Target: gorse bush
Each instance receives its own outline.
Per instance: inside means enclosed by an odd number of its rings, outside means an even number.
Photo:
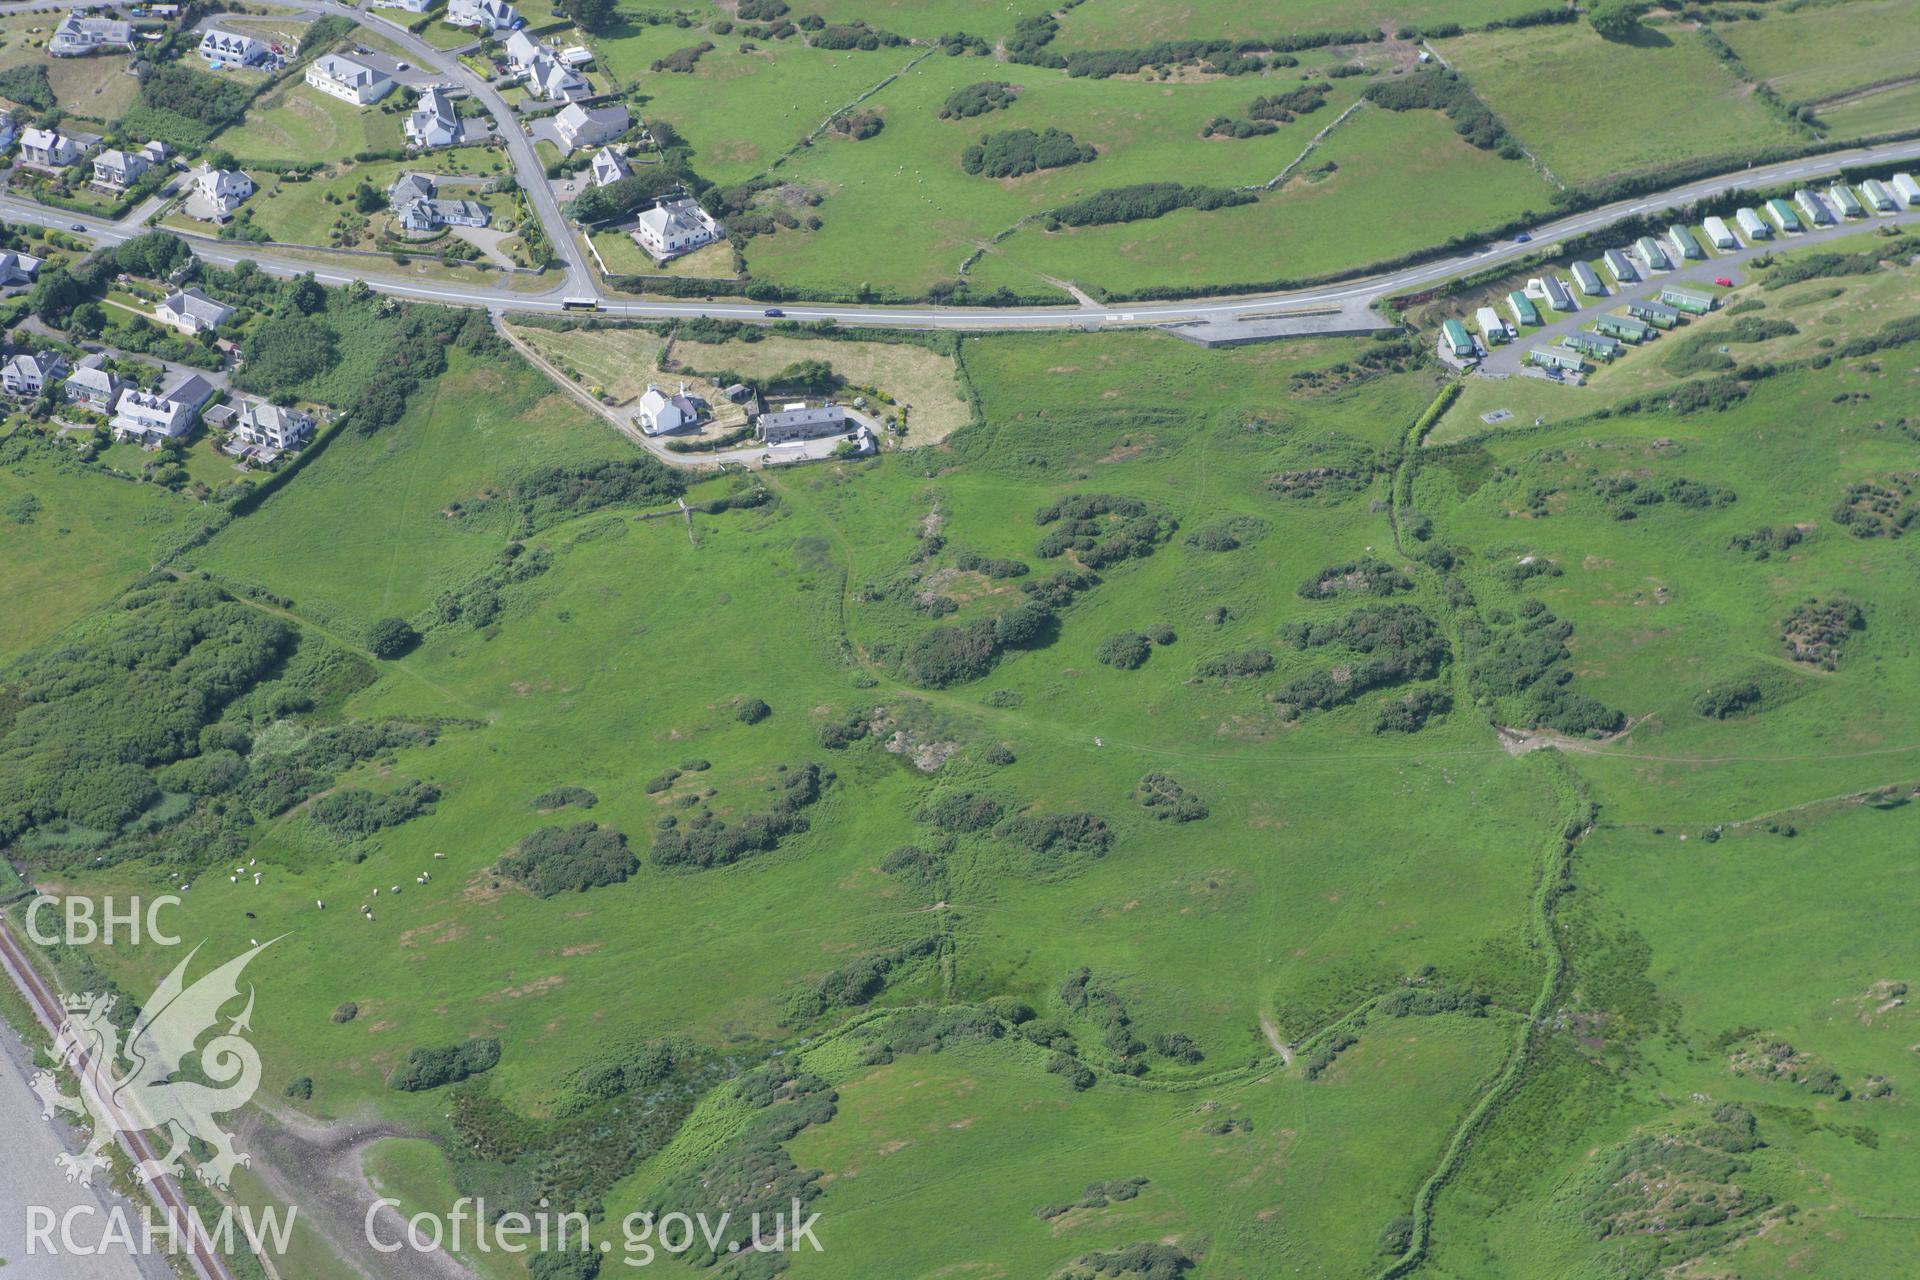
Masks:
[[[501,1041],[491,1038],[475,1038],[453,1046],[427,1048],[417,1047],[410,1051],[408,1059],[389,1079],[389,1087],[401,1091],[425,1091],[461,1081],[490,1070],[500,1061]]]
[[[985,135],[962,152],[961,164],[965,173],[995,178],[1015,177],[1041,170],[1088,162],[1095,158],[1096,152],[1091,145],[1079,143],[1065,131],[1052,126],[1040,132],[1018,129]]]
[[[622,882],[638,869],[638,859],[628,850],[625,834],[589,821],[568,826],[543,828],[525,837],[498,865],[499,872],[522,883],[540,897],[551,897],[564,892],[578,892]]]

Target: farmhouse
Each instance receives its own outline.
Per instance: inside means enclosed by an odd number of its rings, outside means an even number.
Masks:
[[[0,285],[16,285],[34,282],[44,260],[35,256],[9,251],[0,252]]]
[[[1603,315],[1595,322],[1595,328],[1598,333],[1619,338],[1629,342],[1638,343],[1653,337],[1656,331],[1646,323],[1630,317]]]
[[[1772,227],[1751,207],[1741,207],[1736,214],[1736,220],[1740,229],[1750,241],[1754,241],[1771,239],[1774,233]]]
[[[1802,230],[1802,225],[1792,206],[1782,199],[1776,197],[1768,200],[1765,207],[1769,215],[1782,232],[1797,233]]]
[[[14,356],[0,367],[0,387],[9,395],[25,398],[39,395],[44,388],[57,381],[67,373],[68,367],[63,357],[57,352],[49,350],[36,353],[22,353]]]
[[[446,226],[486,227],[490,221],[490,211],[483,203],[470,200],[437,198],[436,185],[430,176],[419,174],[405,174],[388,189],[389,204],[397,224],[405,230],[417,233],[434,231]]]
[[[46,169],[62,169],[80,159],[83,149],[75,140],[55,131],[38,128],[28,128],[21,133],[20,144],[21,159],[24,163]]]
[[[312,417],[306,413],[260,401],[249,400],[228,421],[228,430],[231,438],[251,447],[277,452],[298,448],[311,438],[315,425]]]
[[[1476,325],[1489,346],[1506,341],[1513,334],[1494,308],[1482,306],[1476,312]]]
[[[1610,249],[1603,254],[1603,260],[1609,272],[1617,283],[1630,283],[1638,280],[1638,274],[1633,267],[1630,259],[1622,251]]]
[[[85,357],[67,378],[63,390],[66,402],[102,413],[109,412],[122,389],[122,384],[113,372],[105,367],[105,356],[96,353]]]
[[[209,28],[204,33],[198,49],[201,56],[211,62],[250,65],[267,59],[269,49],[265,43],[249,35],[228,31],[218,28]]]
[[[846,410],[839,405],[829,404],[811,408],[797,403],[788,405],[781,410],[763,414],[757,419],[762,440],[769,445],[785,444],[847,433],[850,428]]]
[[[724,237],[724,227],[703,210],[691,196],[666,199],[639,215],[632,238],[657,261],[663,262]]]
[[[1517,323],[1521,326],[1540,323],[1539,313],[1525,293],[1518,291],[1508,293],[1506,301]]]
[[[393,81],[369,65],[343,55],[325,54],[310,64],[305,74],[306,83],[331,95],[359,106],[371,104],[386,95],[393,88]]]
[[[1910,207],[1920,207],[1920,185],[1910,173],[1903,172],[1895,175],[1892,181],[1892,191]]]
[[[451,25],[489,32],[512,31],[524,25],[524,21],[511,4],[503,0],[450,0],[445,21]]]
[[[452,99],[443,89],[436,86],[427,89],[420,96],[414,110],[403,120],[403,130],[410,144],[425,149],[449,146],[459,141],[462,127]]]
[[[210,165],[204,165],[194,175],[191,193],[184,207],[189,215],[204,221],[224,222],[231,218],[240,206],[255,190],[253,182],[244,172],[213,169]]]
[[[1578,373],[1585,371],[1586,363],[1580,352],[1569,347],[1560,346],[1556,347],[1535,347],[1528,351],[1528,363],[1541,367]]]
[[[1739,242],[1723,218],[1715,216],[1709,216],[1703,220],[1703,228],[1709,240],[1717,249],[1731,250],[1739,248]]]
[[[187,434],[196,422],[200,408],[214,395],[214,387],[199,374],[181,374],[154,393],[130,388],[120,394],[111,426],[114,438],[145,444],[155,444]]]
[[[637,404],[634,416],[643,433],[650,436],[674,432],[698,423],[707,407],[700,398],[689,394],[683,381],[676,394],[669,396],[653,384],[649,384]]]
[[[591,167],[591,177],[595,187],[603,187],[632,175],[632,170],[623,156],[611,147],[602,147],[593,157]]]
[[[1816,225],[1825,225],[1834,222],[1832,214],[1813,192],[1804,188],[1795,192],[1794,200],[1811,224]]]
[[[1603,291],[1602,283],[1598,275],[1586,261],[1575,261],[1571,266],[1570,270],[1581,293],[1589,297],[1599,296]]]
[[[1659,295],[1660,302],[1681,312],[1691,315],[1703,315],[1713,310],[1716,301],[1710,296],[1703,296],[1676,289],[1663,289]]]
[[[77,9],[61,21],[47,43],[47,53],[57,57],[79,56],[105,51],[131,49],[133,40],[131,23],[125,21],[89,16]]]
[[[631,123],[630,113],[623,104],[590,109],[575,103],[570,103],[553,117],[554,129],[562,144],[568,151],[584,146],[598,146],[616,140],[627,131]]]
[[[1866,211],[1861,202],[1845,184],[1836,182],[1828,190],[1828,197],[1839,209],[1844,218],[1855,218],[1865,216]]]
[[[1656,239],[1650,236],[1642,236],[1636,242],[1635,248],[1642,262],[1648,270],[1671,270],[1671,262],[1667,254]]]
[[[1613,338],[1594,333],[1578,332],[1567,335],[1561,344],[1583,354],[1592,356],[1603,361],[1610,362],[1620,354],[1623,349],[1622,344]]]
[[[1478,351],[1474,341],[1462,323],[1456,319],[1446,319],[1442,326],[1442,341],[1448,353],[1456,359],[1469,360],[1477,358]]]
[[[1861,191],[1867,201],[1876,211],[1884,213],[1896,211],[1898,204],[1893,195],[1883,183],[1876,179],[1869,179],[1861,184]]]
[[[1680,260],[1693,259],[1703,259],[1705,255],[1704,250],[1689,228],[1677,224],[1668,228],[1668,238],[1674,247]]]
[[[1629,315],[1661,329],[1672,328],[1680,319],[1679,313],[1671,308],[1657,303],[1640,300],[1629,301],[1628,308]]]
[[[216,329],[234,315],[234,309],[209,297],[196,287],[172,293],[157,306],[154,316],[162,322],[190,334]]]

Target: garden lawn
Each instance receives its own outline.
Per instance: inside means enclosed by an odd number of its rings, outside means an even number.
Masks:
[[[399,115],[381,109],[400,99],[397,91],[381,103],[361,109],[300,82],[291,82],[256,99],[244,120],[219,134],[210,144],[241,159],[287,162],[339,161],[364,151],[394,149],[403,144]]]

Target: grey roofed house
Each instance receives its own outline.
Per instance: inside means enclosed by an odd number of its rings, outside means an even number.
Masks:
[[[627,131],[631,123],[631,116],[627,108],[621,104],[588,109],[573,101],[553,117],[553,127],[561,142],[570,150],[582,146],[596,146],[616,139]]]
[[[566,100],[570,101],[588,96],[591,89],[586,79],[578,72],[545,56],[540,56],[530,63],[526,72],[526,82],[535,95],[549,101]]]
[[[44,260],[35,256],[9,251],[0,252],[0,285],[29,283],[35,280]]]
[[[1586,261],[1575,261],[1570,268],[1577,285],[1583,293],[1594,296],[1602,291],[1601,280]]]
[[[632,171],[624,157],[610,147],[602,147],[593,157],[591,168],[593,184],[598,187],[603,187],[632,175]]]
[[[133,39],[131,22],[91,16],[76,9],[59,23],[47,45],[47,52],[53,56],[77,56],[106,50],[131,48]]]
[[[57,352],[48,350],[36,353],[20,353],[0,367],[0,386],[9,394],[17,396],[38,395],[45,386],[65,375],[68,367],[64,358]]]
[[[1638,278],[1630,260],[1625,254],[1616,249],[1609,249],[1604,253],[1603,258],[1609,270],[1617,281],[1624,283],[1633,281]]]
[[[119,396],[111,426],[116,439],[133,439],[143,444],[185,435],[191,429],[200,409],[215,394],[212,385],[198,374],[182,374],[153,393],[131,388]]]
[[[110,410],[121,389],[121,382],[105,365],[105,357],[98,352],[84,358],[68,377],[64,385],[64,396],[69,403],[83,404],[101,412]]]
[[[757,421],[763,440],[768,444],[778,444],[846,433],[850,429],[848,416],[844,406],[829,404],[824,406],[789,408],[762,414]]]
[[[260,401],[248,401],[230,418],[232,435],[246,444],[274,450],[297,448],[312,436],[315,421],[306,413]]]
[[[93,159],[93,181],[101,185],[123,190],[137,182],[151,167],[151,162],[143,153],[112,149],[100,153]]]
[[[427,89],[420,96],[415,108],[403,121],[404,131],[410,143],[421,147],[432,148],[452,145],[460,140],[462,126],[452,99],[443,89],[435,86]]]
[[[217,328],[234,314],[234,309],[209,297],[197,288],[189,288],[169,295],[156,310],[156,315],[164,322],[194,333],[207,329]]]
[[[388,190],[389,202],[396,221],[406,230],[420,232],[436,230],[443,226],[486,227],[490,221],[490,211],[485,204],[474,200],[436,198],[437,187],[430,176],[419,174],[404,174]]]

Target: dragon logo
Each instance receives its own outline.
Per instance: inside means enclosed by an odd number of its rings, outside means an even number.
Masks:
[[[249,1030],[255,995],[249,983],[244,1007],[222,1033],[199,1045],[200,1037],[217,1026],[222,1009],[241,996],[240,974],[270,942],[259,944],[188,986],[184,976],[198,946],[174,968],[127,1028],[124,1048],[114,1016],[115,997],[91,992],[64,997],[67,1014],[50,1049],[56,1063],[71,1070],[78,1082],[79,1097],[63,1094],[52,1071],[40,1071],[31,1083],[49,1120],[57,1109],[93,1119],[91,1140],[77,1156],[63,1152],[56,1157],[69,1181],[91,1186],[93,1175],[108,1164],[103,1152],[118,1134],[163,1129],[172,1146],[164,1155],[141,1161],[135,1171],[142,1184],[166,1174],[180,1175],[190,1140],[199,1139],[213,1154],[198,1165],[198,1178],[215,1187],[228,1188],[236,1166],[250,1163],[215,1117],[247,1104],[261,1081],[259,1053],[241,1034]]]

